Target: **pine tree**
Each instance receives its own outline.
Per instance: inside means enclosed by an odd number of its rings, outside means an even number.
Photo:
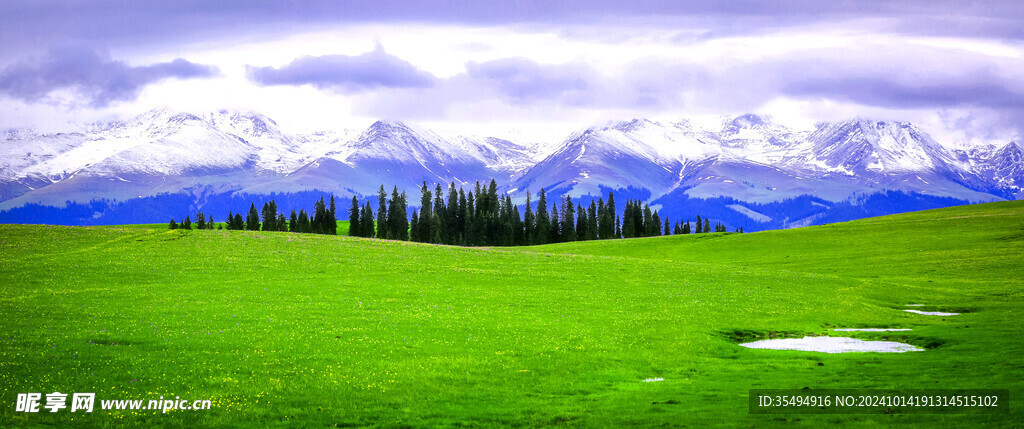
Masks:
[[[312,233],[312,228],[310,220],[308,214],[304,209],[300,209],[299,213],[298,220],[297,232],[304,233]]]
[[[691,222],[687,219],[685,224],[682,227],[682,234],[690,234],[692,231],[690,223]]]
[[[396,240],[408,240],[408,221],[406,215],[405,194],[398,194],[397,186],[394,186],[387,212],[387,220],[388,238]]]
[[[447,244],[447,232],[445,226],[447,223],[447,211],[444,204],[443,191],[440,183],[437,183],[434,193],[431,224],[432,232],[432,242],[438,244]]]
[[[178,224],[173,220],[175,219],[171,219],[169,225],[169,229],[172,230],[178,229]]]
[[[279,225],[277,221],[280,217],[277,208],[276,201],[271,199],[270,204],[270,213],[274,222],[274,228],[271,230],[277,231],[281,230],[281,226]]]
[[[431,234],[429,242],[435,244],[442,244],[442,237],[441,233],[442,229],[440,217],[436,213],[432,211],[433,215],[431,217],[429,221]]]
[[[561,224],[558,211],[557,205],[554,203],[552,203],[551,216],[551,221],[549,227],[549,231],[548,235],[550,242],[554,243],[557,242],[561,242]]]
[[[704,220],[704,232],[710,232],[710,225],[709,220],[710,219],[706,218]]]
[[[467,194],[467,203],[464,214],[465,221],[465,225],[463,229],[463,234],[467,245],[475,245],[479,244],[476,234],[477,229],[476,222],[475,195],[471,190]]]
[[[616,211],[616,206],[613,192],[609,192],[609,196],[606,205],[606,211],[608,216],[607,220],[609,224],[608,231],[611,235],[607,237],[602,238],[621,238],[622,234],[621,227],[619,224],[619,217]],[[618,226],[613,227],[613,223]]]
[[[533,239],[533,244],[546,244],[550,242],[550,219],[548,213],[546,199],[546,192],[544,188],[541,188],[538,195],[537,210],[535,224],[535,235]]]
[[[512,216],[511,203],[508,199],[507,194],[499,198],[498,211],[498,215],[494,226],[495,232],[495,240],[493,244],[503,246],[508,246],[514,243],[515,237]]]
[[[445,215],[443,219],[444,223],[445,244],[457,244],[459,232],[458,229],[458,220],[462,213],[459,209],[458,193],[454,182],[451,182],[448,189],[447,204],[445,208]]]
[[[699,234],[704,232],[703,227],[703,222],[701,216],[698,215],[697,218],[695,225],[695,233]]]
[[[528,243],[525,233],[525,229],[520,214],[518,206],[512,204],[511,199],[508,200],[511,207],[513,238],[513,245],[527,245]]]
[[[458,214],[457,232],[458,236],[458,243],[461,245],[467,245],[466,238],[467,220],[468,222],[469,213],[467,208],[468,204],[466,194],[460,186],[459,191]]]
[[[411,231],[410,236],[410,241],[418,242],[419,240],[418,230],[419,226],[418,212],[414,208],[411,218],[410,227]]]
[[[581,241],[586,240],[589,233],[587,227],[588,227],[588,223],[586,211],[580,204],[577,204],[576,212],[577,216],[575,222],[576,226],[575,231],[576,239]]]
[[[246,217],[245,229],[251,231],[257,231],[260,229],[259,214],[253,202],[251,205],[247,218]]]
[[[533,244],[536,237],[536,219],[532,207],[531,194],[528,188],[526,194],[526,201],[525,203],[523,220],[524,234],[523,244],[526,245]]]
[[[364,204],[360,218],[360,231],[362,232],[362,236],[368,238],[373,238],[376,234],[376,229],[374,217],[370,203],[368,202]]]
[[[198,211],[197,215],[197,219],[196,223],[197,229],[201,230],[206,229],[206,221],[205,216],[202,211]]]
[[[180,226],[180,229],[191,230],[192,228],[192,223],[189,217],[186,217],[186,218],[182,223]]]
[[[283,213],[278,213],[276,223],[275,223],[277,227],[277,231],[283,232],[287,232],[288,228],[287,227],[287,222],[285,217]]]
[[[327,211],[323,196],[315,204],[312,218],[311,220],[312,232],[316,234],[325,234],[327,226]]]
[[[360,217],[360,206],[357,197],[353,196],[349,214],[349,236],[356,237],[362,237]]]
[[[643,227],[638,230],[643,231],[641,236],[650,236],[654,235],[652,227],[653,218],[652,213],[648,205],[644,203],[643,212]],[[659,229],[660,223],[654,227]]]
[[[621,228],[621,232],[620,236],[624,238],[632,238],[637,236],[638,225],[636,225],[634,213],[634,206],[631,200],[627,199],[625,206]]]
[[[486,236],[490,243],[498,243],[500,240],[502,226],[501,221],[499,202],[496,182],[493,178],[488,185],[487,194],[487,202],[488,200],[487,213]]]
[[[334,195],[332,194],[330,197],[330,201],[327,220],[327,233],[331,235],[337,235],[337,217],[336,204]]]
[[[596,240],[598,236],[598,227],[599,229],[598,221],[597,204],[591,199],[591,203],[587,211],[587,231],[586,235],[585,240]]]
[[[234,229],[237,230],[243,230],[245,226],[245,222],[244,222],[241,214],[239,213],[235,213],[234,216],[233,222],[235,226]]]
[[[289,222],[288,224],[289,228],[289,232],[298,232],[298,219],[296,211],[293,209],[291,212]]]
[[[430,220],[432,216],[431,209],[432,197],[432,193],[428,188],[424,180],[421,190],[421,202],[418,232],[417,241],[426,243],[429,242],[432,237],[432,232],[430,229],[431,224]]]
[[[388,238],[388,231],[386,219],[387,219],[387,195],[382,184],[379,189],[378,196],[377,229],[376,237],[380,239],[384,239]]]
[[[407,208],[408,206],[406,193],[403,191],[400,195],[399,214],[398,218],[399,224],[398,230],[402,240],[409,240],[409,221],[407,215]]]
[[[671,235],[670,224],[668,217],[667,216],[664,220],[664,235]]]
[[[633,219],[632,219],[634,231],[634,237],[643,237],[645,231],[643,213],[643,209],[640,200],[632,200],[630,210]]]
[[[661,229],[662,225],[660,217],[656,209],[651,216],[651,223],[648,232],[648,236],[661,236]]]
[[[561,225],[563,241],[572,242],[577,240],[577,236],[575,228],[576,219],[575,216],[575,209],[572,201],[569,195],[566,195],[565,200],[564,207],[562,211],[563,215],[563,220]]]
[[[421,227],[419,221],[419,210],[414,208],[413,213],[415,216],[415,222],[413,222],[411,218],[410,223],[410,227],[409,240],[415,242],[420,242],[421,233],[420,232]]]
[[[262,209],[262,214],[263,222],[262,229],[265,231],[275,231],[278,229],[276,223],[277,218],[276,207],[276,203],[272,200],[264,205]]]

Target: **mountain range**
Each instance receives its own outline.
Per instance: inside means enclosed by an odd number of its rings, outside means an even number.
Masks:
[[[227,195],[277,195],[315,190],[346,197],[375,195],[381,185],[414,192],[425,182],[468,184],[495,179],[503,190],[522,200],[524,190],[546,189],[550,194],[589,198],[617,190],[622,197],[642,199],[674,216],[685,217],[695,208],[703,208],[706,215],[731,225],[746,224],[750,230],[834,221],[827,213],[847,211],[852,218],[870,213],[849,209],[865,205],[869,198],[890,200],[887,211],[894,212],[936,206],[1024,197],[1024,163],[1021,143],[1011,142],[951,150],[911,123],[859,119],[821,123],[812,130],[793,130],[753,113],[723,120],[720,127],[709,129],[685,120],[669,122],[635,119],[579,130],[544,149],[497,138],[442,133],[397,121],[377,121],[364,130],[300,134],[283,131],[272,119],[257,113],[222,111],[198,114],[161,109],[150,111],[128,121],[98,124],[83,132],[42,134],[27,130],[8,131],[0,137],[0,221],[29,221],[25,207],[66,207],[73,203],[104,202],[83,219],[81,215],[50,220],[59,223],[149,222],[199,209],[212,197]],[[112,207],[134,200],[148,200],[151,206],[136,218],[112,215]],[[186,203],[159,202],[161,195],[187,195]]]

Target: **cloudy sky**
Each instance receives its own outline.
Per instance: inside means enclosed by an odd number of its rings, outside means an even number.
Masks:
[[[520,130],[525,137],[570,130],[607,121],[635,118],[716,120],[719,116],[761,112],[793,126],[858,117],[913,121],[947,142],[1006,141],[1024,133],[1024,3],[1011,1],[738,1],[674,0],[360,1],[68,1],[38,0],[0,2],[0,128],[29,127],[55,131],[94,121],[130,117],[156,107],[193,111],[232,109],[259,111],[293,131],[364,127],[376,119],[394,119],[479,133]]]

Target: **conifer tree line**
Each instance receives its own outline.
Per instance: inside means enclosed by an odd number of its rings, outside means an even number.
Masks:
[[[655,236],[690,233],[689,221],[675,224],[638,200],[627,200],[622,218],[617,215],[614,193],[610,191],[606,200],[602,197],[586,206],[573,202],[570,196],[564,196],[549,204],[547,192],[543,188],[539,191],[535,204],[531,192],[526,192],[526,202],[521,211],[508,194],[498,194],[496,181],[492,180],[484,187],[478,181],[469,192],[451,182],[446,190],[438,183],[432,189],[424,182],[420,190],[421,195],[419,208],[413,210],[407,224],[406,220],[407,201],[405,193],[399,194],[396,186],[388,199],[383,187],[379,191],[376,218],[369,203],[360,206],[358,199],[354,197],[350,211],[350,235],[440,244],[471,246],[515,246],[591,240]],[[698,232],[711,232],[709,220],[704,218]],[[724,225],[717,224],[715,232],[725,231]]]
[[[212,215],[207,218],[202,211],[199,211],[196,216],[195,229],[214,229],[215,222]],[[174,219],[171,219],[169,223],[169,229],[184,229],[189,230],[193,229],[193,223],[188,215],[180,224],[176,223]]]
[[[626,200],[621,217],[617,214],[614,192],[609,192],[606,200],[602,197],[586,206],[576,202],[566,195],[549,204],[546,190],[541,187],[535,204],[532,195],[528,190],[522,212],[507,193],[499,195],[496,182],[492,180],[484,187],[478,181],[469,192],[451,182],[446,190],[439,183],[431,190],[425,181],[421,189],[420,207],[409,214],[407,196],[395,186],[389,195],[382,184],[378,192],[376,214],[370,202],[361,203],[354,195],[349,210],[349,236],[466,246],[516,246],[594,240],[712,232],[711,221],[698,215],[692,227],[689,219],[673,223],[639,200]],[[275,201],[266,202],[258,212],[254,202],[245,217],[240,213],[229,213],[226,228],[230,230],[281,231],[337,235],[336,201],[332,194],[328,205],[323,197],[315,202],[312,214],[301,209],[297,214],[293,209],[288,219],[278,211]],[[212,229],[213,221],[200,212],[197,217],[201,229]],[[191,220],[187,218],[180,226],[171,220],[170,229],[191,227]],[[717,222],[713,232],[725,232],[727,227]]]
[[[349,210],[349,236],[409,241],[409,219],[407,215],[407,198],[404,191],[399,195],[397,186],[393,188],[390,200],[382,184],[379,190],[377,200],[378,206],[376,219],[369,201],[361,206],[357,197],[353,196],[351,208]]]
[[[296,213],[293,209],[290,218],[286,218],[284,212],[279,212],[275,200],[263,204],[262,209],[258,212],[255,203],[251,204],[248,212],[244,219],[241,213],[235,213],[229,212],[225,229],[232,230],[267,231],[294,232],[337,235],[336,208],[335,200],[332,194],[328,206],[323,197],[315,202],[312,216],[303,209]],[[198,229],[213,229],[214,222],[212,216],[207,219],[201,211],[197,215],[197,223]],[[173,220],[170,221],[170,229],[191,229],[189,217],[179,225]]]

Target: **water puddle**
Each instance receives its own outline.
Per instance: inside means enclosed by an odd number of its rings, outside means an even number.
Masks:
[[[740,346],[756,349],[789,350],[811,351],[829,353],[870,352],[878,352],[899,353],[911,351],[922,351],[925,350],[908,344],[888,341],[869,341],[851,338],[822,336],[818,337],[810,337],[783,339],[770,339],[740,344]]]
[[[961,314],[959,313],[937,312],[930,312],[915,310],[903,310],[904,312],[908,312],[917,314],[935,316],[955,316]]]

